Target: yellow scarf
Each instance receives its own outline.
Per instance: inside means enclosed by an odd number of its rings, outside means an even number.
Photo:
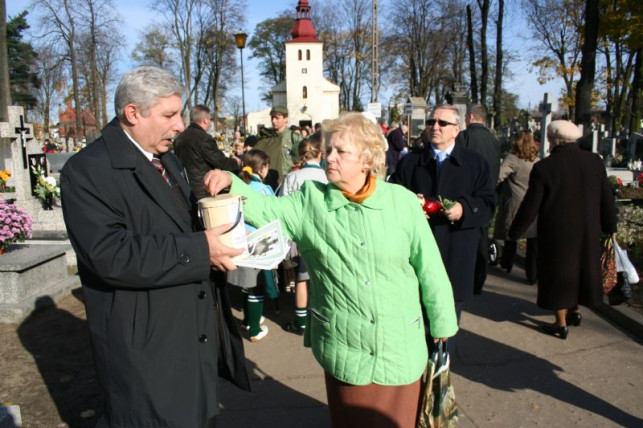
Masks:
[[[369,197],[373,194],[376,188],[376,179],[375,174],[369,173],[365,184],[357,193],[353,194],[346,191],[342,190],[342,194],[350,201],[354,203],[360,204]]]

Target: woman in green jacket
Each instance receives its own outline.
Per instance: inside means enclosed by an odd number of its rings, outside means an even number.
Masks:
[[[310,272],[309,318],[304,340],[326,373],[326,388],[333,427],[382,426],[414,427],[420,391],[420,378],[427,364],[428,355],[423,320],[423,310],[429,319],[432,338],[443,339],[453,336],[457,330],[452,289],[431,231],[415,195],[402,187],[376,178],[384,169],[386,143],[379,127],[358,113],[344,113],[338,119],[325,121],[322,127],[323,139],[327,146],[326,173],[330,184],[307,182],[296,192],[281,198],[261,196],[230,174],[217,170],[208,172],[203,181],[212,195],[230,186],[230,193],[245,196],[244,215],[249,223],[260,226],[278,218],[285,232],[296,242]]]

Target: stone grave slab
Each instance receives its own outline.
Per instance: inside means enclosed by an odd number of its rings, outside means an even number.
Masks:
[[[4,255],[0,255],[0,322],[7,323],[13,323],[22,321],[35,309],[46,303],[54,301],[58,298],[67,295],[72,289],[80,286],[80,281],[77,275],[69,275],[67,267],[67,255],[70,245],[61,244],[43,245],[16,244],[10,247]]]

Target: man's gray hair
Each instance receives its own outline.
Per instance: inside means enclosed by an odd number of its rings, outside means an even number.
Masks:
[[[131,103],[139,108],[143,116],[147,115],[152,107],[157,104],[159,98],[168,97],[174,95],[182,96],[184,91],[184,87],[173,74],[161,68],[152,66],[141,66],[125,74],[122,78],[115,92],[114,105],[117,118],[121,121],[124,117],[124,111],[126,106]]]
[[[455,123],[460,124],[461,119],[460,118],[460,113],[457,107],[454,106],[450,104],[443,104],[435,106],[431,112],[430,116],[432,116],[435,111],[438,110],[447,110],[453,113],[453,119]]]
[[[211,111],[207,106],[198,104],[192,107],[190,111],[190,121],[194,123],[199,123],[205,118],[210,116]]]

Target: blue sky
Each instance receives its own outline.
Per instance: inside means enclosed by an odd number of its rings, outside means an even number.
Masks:
[[[140,32],[154,19],[154,13],[150,9],[148,0],[114,0],[119,13],[125,24],[122,29],[127,42],[126,54],[121,60],[120,67],[124,72],[134,66],[129,59],[129,55],[139,38]],[[514,75],[511,81],[505,81],[505,88],[510,92],[519,94],[519,107],[537,106],[546,91],[553,93],[555,100],[559,95],[563,80],[559,79],[542,86],[536,82],[536,76],[528,71],[528,67],[523,57],[523,61],[510,64]],[[505,32],[504,41],[505,47],[516,54],[524,55],[536,49],[531,41],[526,38],[526,24],[519,8],[509,8],[505,13]],[[294,20],[296,0],[247,0],[248,8],[246,25],[241,29],[250,35],[256,24],[266,19],[277,16],[281,11],[291,10]],[[267,107],[260,99],[260,94],[267,89],[256,72],[257,62],[249,58],[250,52],[246,48],[244,56],[246,111],[255,111]],[[6,0],[8,17],[16,15],[26,8],[26,0]],[[495,28],[490,21],[490,30],[488,34],[488,43],[495,43]],[[380,20],[384,19],[387,0],[380,0]],[[390,96],[384,89],[379,95],[380,101],[385,104]],[[31,13],[27,18],[34,29],[38,27]],[[233,94],[241,96],[240,80]],[[311,6],[315,8],[315,1],[311,0]]]

